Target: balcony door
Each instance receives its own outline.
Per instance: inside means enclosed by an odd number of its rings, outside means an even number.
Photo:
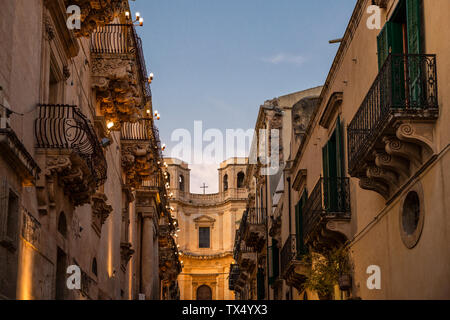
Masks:
[[[384,68],[391,68],[389,73],[390,79],[383,79],[386,84],[389,80],[392,84],[392,92],[380,88],[381,99],[387,102],[390,101],[390,107],[403,107],[407,105],[416,107],[420,107],[421,98],[424,93],[424,84],[421,75],[422,74],[420,57],[415,55],[423,53],[422,26],[422,0],[401,0],[389,21],[387,21],[377,38],[378,60],[379,69],[380,71]],[[390,54],[392,54],[391,59],[388,66],[384,66]],[[408,55],[406,59],[404,55]],[[386,105],[382,102],[382,106]]]

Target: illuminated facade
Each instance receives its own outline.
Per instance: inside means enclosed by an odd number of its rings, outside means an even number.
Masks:
[[[9,0],[3,2],[0,17],[5,27],[0,32],[2,47],[0,57],[0,298],[7,299],[177,299],[179,294],[176,276],[181,271],[172,235],[174,227],[167,204],[167,197],[160,165],[162,157],[157,129],[152,118],[152,100],[140,39],[126,11],[130,11],[128,1],[108,0],[96,4],[91,1],[69,1],[82,9],[81,29],[72,31],[66,25],[68,0],[22,2]],[[70,266],[77,266],[81,272],[81,288],[67,288],[66,281],[73,272]]]

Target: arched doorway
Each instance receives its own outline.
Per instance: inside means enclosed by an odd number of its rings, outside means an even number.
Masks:
[[[212,300],[212,291],[210,287],[206,285],[201,285],[203,286],[198,287],[197,292],[197,300]]]

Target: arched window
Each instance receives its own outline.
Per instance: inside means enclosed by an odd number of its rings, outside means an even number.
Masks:
[[[239,172],[237,176],[237,188],[242,188],[244,187],[244,183],[245,175],[243,172]]]
[[[184,191],[185,187],[185,184],[184,177],[185,176],[181,175],[179,177],[179,189],[180,191]]]
[[[65,212],[61,212],[59,216],[58,223],[58,229],[59,233],[65,237],[66,237],[67,233],[67,224],[66,217],[64,213]]]
[[[201,285],[203,286],[198,287],[197,292],[197,300],[212,300],[212,291],[210,287],[206,285]]]
[[[228,176],[226,173],[223,178],[223,190],[226,191],[228,190]]]
[[[95,257],[92,262],[92,273],[96,276],[98,276],[98,272],[97,261]]]
[[[170,187],[170,175],[167,171],[167,182],[169,185]]]

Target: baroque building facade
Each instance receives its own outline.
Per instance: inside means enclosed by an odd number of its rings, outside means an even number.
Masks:
[[[244,183],[247,158],[232,158],[221,163],[218,170],[219,180],[219,192],[215,194],[196,194],[190,193],[190,170],[187,164],[177,159],[166,159],[168,176],[170,181],[170,191],[173,195],[170,201],[174,216],[180,229],[177,240],[183,265],[183,269],[178,278],[181,300],[235,300],[234,292],[230,290],[228,286],[230,269],[234,263],[233,254],[233,247],[235,234],[246,206],[247,194]]]
[[[323,88],[311,96],[302,98],[293,109],[289,155],[282,154],[286,164],[279,185],[270,184],[274,177],[259,178],[253,171],[247,172],[247,180],[253,176],[267,185],[266,200],[273,213],[261,227],[260,235],[268,234],[267,247],[259,254],[268,257],[256,299],[445,299],[450,298],[449,231],[448,217],[450,177],[445,169],[448,165],[450,136],[448,127],[449,73],[448,59],[449,45],[442,30],[448,29],[449,23],[443,12],[450,12],[450,2],[443,0],[390,0],[380,1],[358,0]],[[381,29],[369,28],[367,23],[371,18],[368,7],[377,4],[381,17]],[[238,267],[233,275],[233,286],[239,293],[248,282],[240,280],[245,264]],[[280,113],[281,123],[286,116]]]
[[[0,298],[7,299],[177,299],[179,292],[176,278],[181,269],[173,236],[175,228],[167,203],[168,199],[161,167],[162,156],[158,132],[153,120],[151,92],[140,39],[129,17],[128,1],[117,0],[95,1],[8,1],[2,2],[1,18],[3,25],[0,34],[2,45],[0,56],[0,177]],[[79,29],[70,30],[66,23],[68,5],[77,5],[81,10],[81,24]],[[67,278],[78,273],[77,268],[80,272],[80,286],[67,287]]]

